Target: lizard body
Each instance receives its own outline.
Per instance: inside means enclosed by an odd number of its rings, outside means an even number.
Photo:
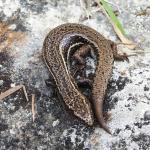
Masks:
[[[107,86],[112,70],[114,59],[113,57],[120,58],[120,56],[117,51],[115,44],[111,41],[106,39],[99,33],[95,30],[89,27],[83,25],[77,24],[68,23],[59,26],[50,31],[44,41],[43,48],[43,57],[46,64],[55,81],[57,87],[63,99],[68,107],[73,111],[76,116],[85,121],[88,125],[92,125],[94,121],[93,116],[93,112],[95,113],[99,123],[102,128],[109,133],[110,132],[104,121],[103,116],[103,102]],[[97,56],[97,59],[95,75],[93,80],[92,91],[92,102],[95,110],[92,110],[91,104],[89,100],[79,91],[77,85],[72,77],[69,72],[69,68],[67,67],[68,59],[70,51],[70,47],[74,47],[71,45],[77,45],[77,43],[81,44],[85,43],[90,44],[93,48]],[[124,56],[121,55],[121,59],[124,59]]]

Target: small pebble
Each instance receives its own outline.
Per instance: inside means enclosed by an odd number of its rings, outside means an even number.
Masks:
[[[9,86],[14,87],[16,86],[15,83],[10,83],[12,84]]]
[[[92,7],[97,7],[98,5],[98,3],[96,2],[92,2]]]
[[[54,127],[58,125],[59,124],[59,120],[57,118],[57,120],[53,122],[52,126]]]
[[[2,86],[4,82],[3,80],[0,80],[0,86]]]
[[[13,24],[9,26],[9,29],[14,30],[16,29],[16,24]]]
[[[145,86],[144,89],[144,91],[149,91],[149,87]]]
[[[149,15],[150,15],[150,8],[147,8],[146,10],[146,14]]]
[[[14,129],[10,129],[9,132],[10,130],[10,134],[15,135],[16,134]]]
[[[150,111],[146,111],[144,114],[144,120],[150,120]]]

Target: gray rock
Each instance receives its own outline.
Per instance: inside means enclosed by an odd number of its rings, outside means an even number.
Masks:
[[[120,0],[116,1],[112,0],[109,1],[115,10],[119,8],[119,18],[123,25],[129,38],[138,43],[140,47],[132,51],[128,50],[124,45],[118,45],[118,49],[127,52],[137,53],[139,56],[129,57],[131,63],[121,62],[115,62],[113,70],[112,77],[108,86],[104,107],[105,111],[109,110],[112,114],[111,119],[107,123],[113,134],[112,136],[103,131],[96,123],[93,127],[89,127],[73,115],[66,107],[62,99],[55,94],[56,89],[53,87],[46,87],[45,81],[50,75],[42,60],[41,53],[42,45],[45,37],[49,31],[58,25],[63,23],[72,22],[81,23],[89,26],[95,29],[107,38],[119,42],[117,37],[113,29],[106,16],[100,12],[94,12],[96,8],[94,7],[91,8],[92,14],[91,19],[80,21],[81,16],[85,13],[81,8],[79,1],[69,0],[53,0],[49,1],[45,0],[34,0],[36,1],[20,0],[13,1],[7,0],[2,0],[0,8],[1,8],[0,19],[9,23],[9,29],[13,31],[11,35],[15,32],[23,32],[25,36],[19,43],[15,42],[12,46],[3,51],[2,55],[0,54],[0,75],[6,75],[6,83],[4,88],[3,80],[0,81],[0,91],[9,89],[11,83],[21,84],[25,85],[30,99],[31,94],[35,93],[35,110],[36,114],[34,123],[32,120],[31,101],[27,102],[21,89],[8,97],[4,101],[0,101],[0,133],[0,149],[63,149],[61,150],[74,149],[107,150],[126,149],[142,150],[149,149],[150,141],[150,135],[147,131],[150,129],[148,108],[150,104],[150,54],[150,16],[147,9],[147,15],[137,16],[137,13],[149,6],[149,1],[145,0],[139,2],[139,0],[129,0],[127,3]],[[145,112],[144,119],[141,112]]]
[[[144,120],[150,120],[150,111],[146,111],[144,114]]]
[[[4,82],[3,80],[0,80],[0,86],[2,86]]]

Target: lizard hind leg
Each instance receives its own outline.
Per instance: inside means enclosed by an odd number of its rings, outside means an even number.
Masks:
[[[73,58],[80,64],[85,65],[84,57],[87,55],[88,55],[88,54],[92,49],[92,48],[89,44],[85,44],[82,46],[74,53]]]
[[[86,67],[86,62],[85,57],[86,57],[90,54],[93,49],[92,49],[91,45],[90,45],[87,43],[83,45],[78,49],[77,49],[75,53],[74,53],[72,58],[76,61],[75,65],[77,66],[75,66],[70,70],[72,70],[71,73],[73,77],[76,77],[77,75],[77,73],[81,73],[83,74],[85,73],[85,69],[87,66]]]

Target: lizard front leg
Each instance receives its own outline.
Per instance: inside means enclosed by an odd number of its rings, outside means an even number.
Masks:
[[[117,46],[114,42],[111,42],[111,46],[113,53],[114,60],[119,61],[125,61],[129,62],[128,56],[129,57],[126,53],[120,54],[118,53]]]

